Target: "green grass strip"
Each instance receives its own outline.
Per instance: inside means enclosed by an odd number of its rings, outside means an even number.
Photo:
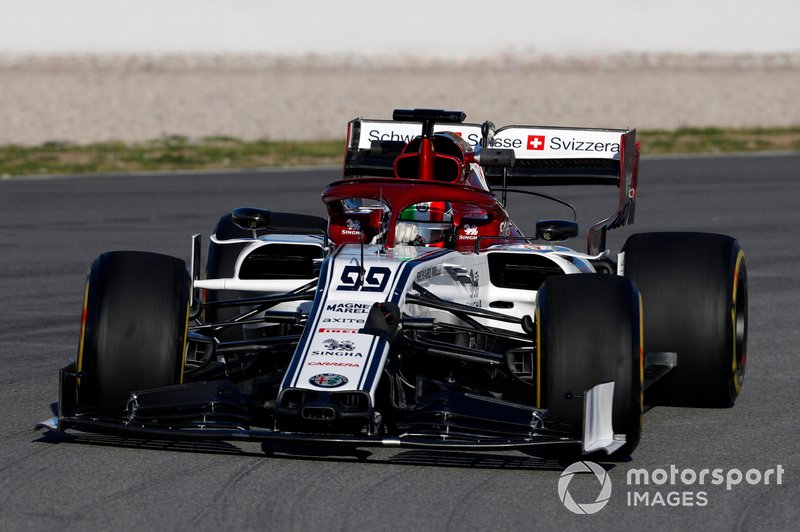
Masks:
[[[128,144],[120,142],[109,142],[81,145],[64,142],[50,142],[37,146],[8,145],[0,147],[0,177],[52,174],[106,173],[183,170],[202,170],[324,165],[340,165],[343,158],[344,140],[308,141],[248,141],[222,136],[191,139],[181,136],[170,136],[142,143]],[[765,151],[800,151],[800,127],[786,128],[741,129],[689,128],[670,131],[638,131],[643,155],[658,154],[719,153]]]

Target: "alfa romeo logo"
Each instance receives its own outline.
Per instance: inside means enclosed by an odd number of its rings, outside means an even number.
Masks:
[[[319,374],[314,376],[309,379],[310,383],[316,386],[326,388],[333,388],[345,385],[349,380],[343,375],[328,373],[324,374]]]
[[[564,470],[560,477],[558,484],[558,493],[561,501],[567,509],[576,514],[593,514],[598,512],[604,508],[610,498],[612,490],[611,481],[606,471],[599,465],[590,461],[582,461],[573,463]],[[590,473],[594,473],[601,486],[600,491],[594,503],[576,503],[570,494],[568,488],[573,476],[577,473]]]

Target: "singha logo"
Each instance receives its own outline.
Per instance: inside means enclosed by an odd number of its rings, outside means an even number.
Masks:
[[[327,350],[352,351],[354,350],[354,343],[351,341],[338,341],[334,339],[326,339],[323,343],[324,348]]]
[[[361,228],[359,220],[347,219],[346,224],[347,228],[342,230],[342,234],[347,235],[361,235]]]
[[[467,225],[469,224],[463,226],[463,233],[459,235],[459,239],[464,240],[473,240],[477,239],[478,234],[478,230],[477,226],[473,225]]]

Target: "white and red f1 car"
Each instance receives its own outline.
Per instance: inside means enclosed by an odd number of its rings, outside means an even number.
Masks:
[[[144,252],[107,252],[95,259],[88,274],[77,360],[61,370],[58,415],[42,425],[54,431],[74,430],[163,438],[189,438],[370,446],[392,446],[437,449],[520,449],[532,453],[603,453],[627,457],[639,443],[644,405],[731,406],[740,391],[746,362],[747,288],[745,262],[738,242],[729,236],[701,233],[649,233],[632,235],[618,254],[606,249],[606,232],[634,221],[639,149],[633,130],[547,128],[464,123],[462,112],[419,109],[395,111],[393,121],[357,119],[349,123],[343,178],[323,190],[328,219],[242,207],[222,217],[211,236],[205,276],[200,275],[200,236],[194,236],[191,266],[176,258]],[[534,235],[523,235],[504,208],[508,193],[532,194],[572,206],[537,189],[548,185],[607,184],[619,188],[617,211],[589,229],[586,253],[560,245],[579,232],[574,218],[538,220]]]

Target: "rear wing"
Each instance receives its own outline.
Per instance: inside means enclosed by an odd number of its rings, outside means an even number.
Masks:
[[[516,186],[535,186],[585,184],[606,184],[619,185],[623,170],[624,152],[632,155],[635,150],[635,130],[548,127],[513,125],[498,129],[488,143],[495,148],[514,149],[516,161],[514,166],[505,172],[506,184]],[[502,184],[503,169],[489,167],[486,171],[490,184]],[[629,147],[625,144],[630,142],[634,142]]]
[[[473,123],[443,123],[434,125],[434,132],[453,132],[463,138],[478,152],[487,144],[492,148],[509,149],[514,151],[517,163],[505,173],[506,185],[521,186],[531,185],[606,184],[619,185],[622,176],[624,181],[625,153],[631,158],[635,151],[635,130],[551,127],[516,125],[506,126],[496,130],[491,125],[485,138],[482,129],[482,125]],[[347,152],[345,158],[344,176],[357,176],[362,175],[392,177],[394,159],[408,142],[421,134],[423,126],[418,122],[360,119],[348,123]],[[502,168],[485,168],[490,184],[498,185],[502,183]]]
[[[372,120],[359,118],[349,122],[344,167],[344,176],[363,176],[394,177],[394,160],[408,142],[422,133],[422,124],[418,122],[404,122],[388,120]],[[474,147],[480,145],[482,141],[481,125],[468,123],[443,123],[434,125],[434,133],[443,132],[453,132],[465,139]]]
[[[606,248],[606,232],[633,222],[638,182],[639,144],[636,140],[636,129],[607,129],[548,127],[514,125],[501,128],[496,131],[493,139],[489,137],[487,144],[495,148],[514,149],[516,163],[510,168],[485,168],[485,174],[490,185],[504,188],[511,186],[600,185],[612,185],[619,187],[619,201],[617,211],[588,230],[588,252],[595,255]]]
[[[511,125],[496,129],[490,121],[483,124],[467,123],[449,123],[435,124],[434,132],[452,131],[468,142],[476,153],[480,153],[484,146],[515,151],[515,164],[511,167],[484,167],[484,173],[490,186],[502,188],[517,186],[598,185],[611,185],[619,187],[619,202],[617,211],[608,218],[597,223],[589,231],[588,251],[594,255],[605,249],[607,231],[633,222],[638,180],[639,147],[635,129],[606,129]],[[347,144],[344,165],[344,176],[373,176],[392,177],[394,160],[408,142],[422,133],[422,124],[418,122],[364,119],[358,118],[348,124]]]

